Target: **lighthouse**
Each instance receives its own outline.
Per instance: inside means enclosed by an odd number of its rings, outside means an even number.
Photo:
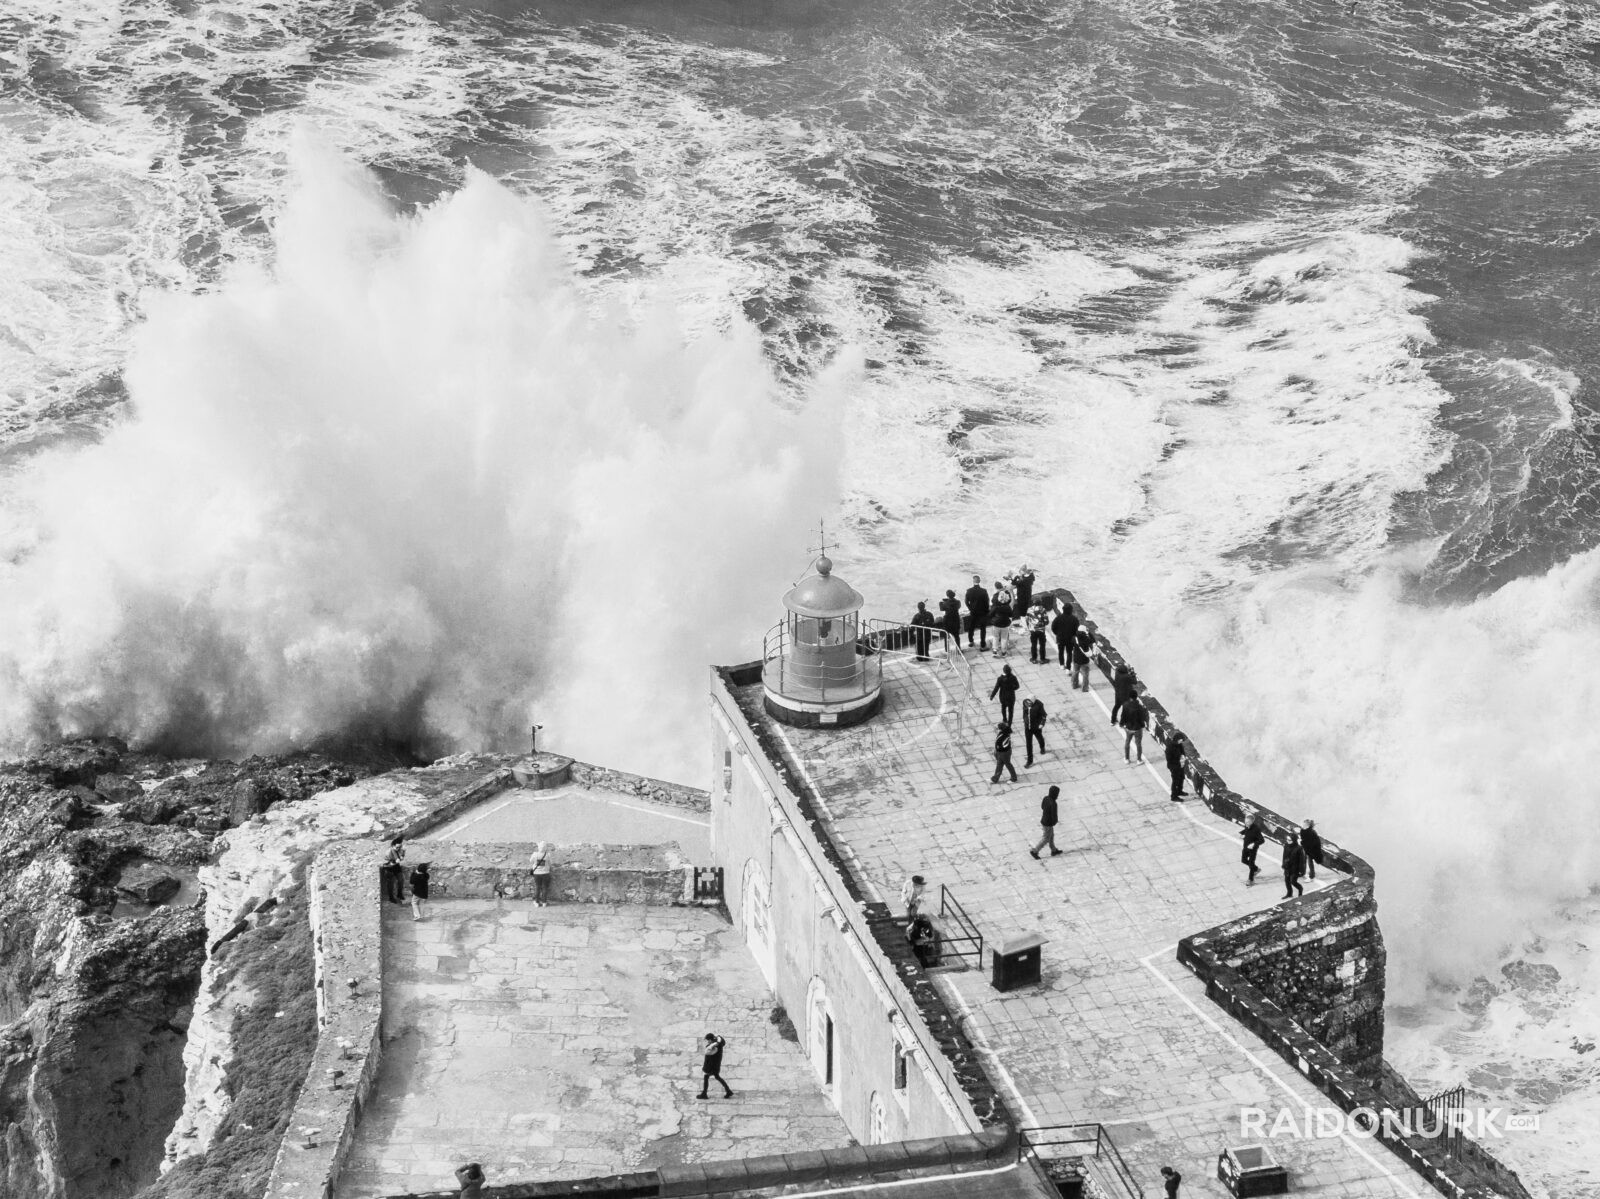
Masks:
[[[764,704],[767,712],[781,722],[799,727],[850,726],[872,717],[882,705],[882,670],[880,656],[860,638],[863,596],[834,573],[832,563],[825,553],[814,560],[813,571],[783,596],[787,616],[767,634],[763,660]]]

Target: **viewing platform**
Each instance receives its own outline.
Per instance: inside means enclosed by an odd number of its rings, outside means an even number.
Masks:
[[[940,915],[941,887],[947,888],[991,947],[1025,932],[1044,935],[1042,982],[1003,993],[990,987],[988,954],[978,969],[935,968],[931,974],[1018,1121],[1031,1128],[1100,1123],[1144,1195],[1161,1194],[1160,1166],[1171,1165],[1184,1175],[1184,1195],[1225,1194],[1214,1177],[1223,1147],[1265,1142],[1290,1173],[1295,1194],[1423,1198],[1437,1193],[1390,1149],[1362,1137],[1295,1138],[1241,1134],[1241,1110],[1332,1109],[1331,1100],[1254,1033],[1206,996],[1204,984],[1175,959],[1179,940],[1276,905],[1284,894],[1277,843],[1262,847],[1257,883],[1247,888],[1240,858],[1241,827],[1193,799],[1172,803],[1165,764],[1125,765],[1122,732],[1109,723],[1110,685],[1095,669],[1090,693],[1069,689],[1069,672],[1054,662],[1030,664],[1025,641],[1005,659],[946,643],[935,632],[930,660],[883,653],[883,711],[872,721],[849,729],[803,728],[769,715],[760,684],[741,680],[729,688],[743,716],[814,793],[821,830],[867,895],[901,916],[900,884],[913,872],[925,876],[929,889],[923,905],[948,936],[961,931]],[[998,704],[985,698],[1004,663],[1020,676],[1013,758],[1021,779],[991,785]],[[1028,856],[1040,833],[1040,800],[1051,783],[1060,786],[1059,856]],[[1026,768],[1020,702],[1031,695],[1047,706],[1046,752]],[[1345,877],[1323,869],[1307,895]],[[1159,760],[1163,747],[1146,733],[1145,751]]]

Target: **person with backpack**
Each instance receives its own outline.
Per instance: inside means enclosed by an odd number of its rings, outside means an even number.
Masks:
[[[701,1099],[708,1099],[709,1082],[714,1079],[724,1087],[725,1098],[731,1097],[733,1092],[720,1074],[726,1043],[725,1038],[708,1031],[703,1038],[702,1087],[697,1097]]]
[[[978,632],[980,650],[987,650],[987,630],[990,612],[990,599],[988,591],[981,584],[980,576],[975,574],[972,586],[964,593],[968,612],[966,628],[967,632],[967,644],[970,649],[973,645],[973,632]]]
[[[1020,681],[1014,674],[1010,665],[1005,665],[997,678],[989,696],[991,700],[998,696],[1000,705],[1001,719],[1009,725],[1013,720],[1017,693],[1020,688]]]
[[[1058,664],[1063,668],[1069,667],[1069,655],[1079,627],[1079,619],[1069,606],[1063,605],[1062,610],[1053,618],[1050,627],[1056,642],[1058,653]]]
[[[1058,806],[1059,786],[1051,785],[1041,802],[1041,817],[1040,822],[1042,830],[1041,838],[1029,852],[1035,860],[1039,859],[1041,849],[1048,845],[1052,856],[1058,856],[1064,852],[1055,845],[1054,831],[1058,821]]]
[[[1256,815],[1242,831],[1242,849],[1241,862],[1248,867],[1247,886],[1253,885],[1254,877],[1260,872],[1257,863],[1257,856],[1259,849],[1266,839],[1260,816]]]
[[[540,841],[531,856],[531,871],[534,883],[534,905],[540,907],[547,906],[549,889],[551,878],[551,868],[548,843]]]
[[[1137,694],[1130,694],[1120,707],[1120,724],[1125,733],[1124,752],[1126,761],[1132,764],[1143,764],[1142,749],[1142,738],[1149,721],[1148,712]],[[1128,757],[1130,749],[1136,751],[1137,759]]]
[[[1023,702],[1023,720],[1025,736],[1025,767],[1031,767],[1033,763],[1033,749],[1036,740],[1040,755],[1046,752],[1043,731],[1047,718],[1047,712],[1043,703],[1036,698],[1031,697]]]
[[[1284,899],[1304,894],[1304,888],[1300,880],[1305,875],[1306,855],[1296,835],[1291,833],[1285,843],[1282,860],[1286,891]]]
[[[1009,723],[1002,722],[998,725],[994,745],[994,753],[996,764],[994,773],[991,779],[991,784],[999,784],[1002,771],[1008,771],[1013,784],[1018,781],[1018,776],[1012,764],[1012,729]]]
[[[1072,689],[1088,692],[1090,688],[1090,671],[1094,650],[1094,637],[1091,625],[1083,625],[1077,630],[1071,653],[1072,672],[1069,681]]]

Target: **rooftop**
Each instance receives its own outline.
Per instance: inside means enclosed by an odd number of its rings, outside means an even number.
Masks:
[[[996,705],[983,701],[1002,663],[973,649],[940,653],[929,663],[886,654],[883,715],[850,730],[803,730],[774,722],[762,711],[760,683],[738,689],[742,708],[786,748],[821,799],[826,830],[874,896],[899,910],[899,884],[912,871],[927,876],[935,913],[941,884],[949,888],[991,944],[1034,930],[1046,936],[1043,985],[1002,994],[990,988],[985,971],[935,971],[939,986],[1029,1125],[1102,1122],[1146,1188],[1158,1186],[1160,1166],[1171,1163],[1204,1191],[1221,1147],[1242,1143],[1240,1108],[1326,1108],[1328,1099],[1262,1041],[1206,998],[1202,984],[1174,960],[1178,939],[1278,902],[1283,886],[1271,845],[1260,855],[1264,874],[1247,889],[1239,859],[1239,828],[1195,803],[1171,803],[1164,770],[1124,764],[1121,733],[1109,723],[1109,685],[1096,674],[1091,694],[1069,690],[1067,670],[1012,654],[1007,660],[1023,682],[1019,700],[1032,694],[1049,710],[1045,754],[1026,769],[1019,721],[1015,741],[1019,783],[990,784]],[[1432,1195],[1432,1191],[1382,1145],[1352,1138],[1275,1139],[1271,1149],[1294,1174],[1296,1193],[1385,1197]],[[1039,800],[1052,782],[1061,789],[1060,857],[1034,861],[1026,853],[1039,837]]]

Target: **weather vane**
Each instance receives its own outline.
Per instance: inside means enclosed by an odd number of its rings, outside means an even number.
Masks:
[[[826,540],[825,525],[823,520],[819,518],[819,545],[816,547],[808,547],[807,552],[826,556],[829,547]],[[833,548],[837,548],[836,542]]]

